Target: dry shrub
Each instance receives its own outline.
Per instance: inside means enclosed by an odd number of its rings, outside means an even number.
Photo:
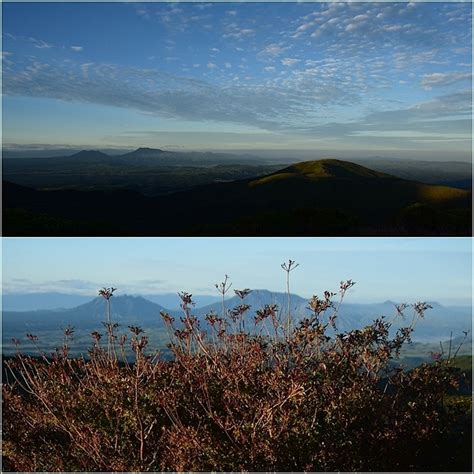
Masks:
[[[68,357],[73,328],[66,328],[64,346],[51,358],[32,358],[19,354],[7,364],[16,381],[3,387],[4,415],[4,469],[20,471],[233,471],[299,471],[440,470],[439,457],[432,454],[445,449],[452,422],[444,408],[445,394],[456,379],[449,359],[437,355],[434,362],[409,371],[398,368],[394,362],[429,306],[424,303],[397,306],[395,318],[390,321],[381,317],[365,328],[342,333],[337,330],[339,305],[353,281],[341,282],[338,303],[332,303],[336,293],[326,292],[309,300],[310,317],[296,321],[292,317],[289,291],[287,308],[268,305],[252,313],[245,300],[251,290],[234,290],[242,302],[234,308],[226,310],[224,296],[230,288],[227,278],[218,288],[222,295],[222,314],[209,314],[203,322],[192,316],[192,295],[181,293],[183,315],[178,322],[165,312],[161,315],[169,332],[173,360],[164,360],[159,354],[149,355],[146,336],[139,327],[130,327],[130,337],[118,336],[109,311],[114,288],[100,290],[107,303],[106,344],[98,332],[92,333],[93,343],[88,359]],[[390,337],[389,331],[395,320],[409,310],[413,312],[409,324]],[[297,266],[291,261],[284,266],[289,290],[289,274]],[[128,343],[135,354],[132,362],[126,355]],[[446,454],[447,469],[451,458]]]

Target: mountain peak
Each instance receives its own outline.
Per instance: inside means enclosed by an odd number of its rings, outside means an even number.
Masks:
[[[320,160],[308,161],[297,163],[288,167],[281,171],[282,172],[298,174],[313,178],[345,178],[349,177],[368,178],[373,178],[390,177],[387,174],[375,171],[369,168],[347,161],[335,159],[322,159]]]
[[[108,157],[108,155],[98,150],[82,150],[72,155],[69,156],[72,158],[103,158]]]
[[[161,152],[164,150],[159,149],[155,149],[150,147],[140,147],[135,151],[148,152],[154,152],[159,151],[157,152]]]
[[[319,160],[300,162],[289,166],[276,172],[250,182],[252,186],[256,185],[297,179],[314,180],[316,181],[330,179],[350,179],[354,181],[376,178],[392,178],[393,176],[347,161],[335,159],[323,159]]]
[[[139,159],[142,158],[149,159],[162,157],[162,155],[167,155],[173,152],[169,152],[165,150],[146,147],[140,147],[135,150],[122,155],[122,157]]]
[[[397,306],[397,303],[391,300],[387,300],[382,303],[384,305],[390,305]]]
[[[164,150],[160,149],[156,149],[148,147],[139,147],[132,153],[141,154],[151,154],[164,153]]]

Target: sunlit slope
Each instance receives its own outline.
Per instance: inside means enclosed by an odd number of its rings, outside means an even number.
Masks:
[[[470,195],[470,191],[444,186],[436,186],[405,180],[352,163],[338,160],[319,160],[299,163],[263,177],[247,181],[247,186],[249,193],[270,198],[276,203],[288,202],[294,204],[300,199],[299,204],[303,207],[324,205],[329,207],[365,209],[367,211],[375,211],[386,206],[391,209],[410,205],[418,202],[425,203],[451,204],[468,199]]]
[[[382,178],[391,176],[350,162],[333,159],[327,159],[323,160],[302,162],[295,164],[281,170],[259,179],[252,181],[251,185],[265,184],[284,179],[294,179],[313,180],[336,178],[346,178],[350,179],[361,178]]]

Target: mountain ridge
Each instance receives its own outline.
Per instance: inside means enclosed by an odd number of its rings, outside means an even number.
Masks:
[[[14,328],[27,327],[32,330],[44,327],[55,329],[70,324],[79,329],[97,329],[105,319],[106,311],[106,301],[98,295],[86,303],[67,309],[62,309],[27,311],[3,311],[3,329],[9,334]],[[183,315],[181,310],[170,310],[139,295],[130,295],[124,294],[111,298],[112,319],[123,325],[140,325],[144,327],[164,327],[159,312],[164,311],[177,318]],[[340,329],[345,330],[370,323],[375,318],[380,316],[393,317],[396,311],[394,302],[388,300],[382,303],[356,303],[344,302],[340,309]],[[435,326],[448,328],[450,324],[454,328],[464,324],[463,329],[470,329],[465,326],[470,320],[469,309],[443,305],[432,301],[433,310],[428,310],[424,321],[419,322],[421,328]],[[244,303],[251,305],[249,317],[266,304],[277,304],[282,315],[286,314],[288,293],[256,288],[245,298]],[[309,299],[291,293],[291,312],[298,318],[309,315],[308,305]],[[197,308],[191,308],[191,312],[201,320],[210,312],[222,313],[222,301],[217,302]],[[238,295],[227,298],[224,303],[226,310],[242,303]],[[406,313],[409,321],[409,308]],[[41,320],[42,316],[48,320]]]

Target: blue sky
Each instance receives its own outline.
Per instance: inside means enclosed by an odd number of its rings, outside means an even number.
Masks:
[[[112,285],[119,288],[119,294],[146,294],[185,291],[197,294],[215,294],[214,284],[221,281],[225,274],[229,275],[235,288],[269,289],[275,291],[285,291],[285,276],[279,264],[291,258],[301,264],[292,274],[292,291],[303,296],[318,294],[325,290],[336,290],[341,279],[354,279],[357,283],[348,297],[351,302],[379,302],[390,299],[398,302],[428,300],[449,304],[470,304],[471,290],[471,240],[467,238],[230,238],[86,238],[3,238],[3,289],[4,293],[57,291],[67,293],[94,295],[98,288]]]
[[[332,155],[346,153],[438,159],[469,159],[471,130],[471,3],[354,3],[73,3],[3,3],[3,142],[9,148],[77,146],[94,148],[150,146],[174,149],[243,149],[316,150]]]

